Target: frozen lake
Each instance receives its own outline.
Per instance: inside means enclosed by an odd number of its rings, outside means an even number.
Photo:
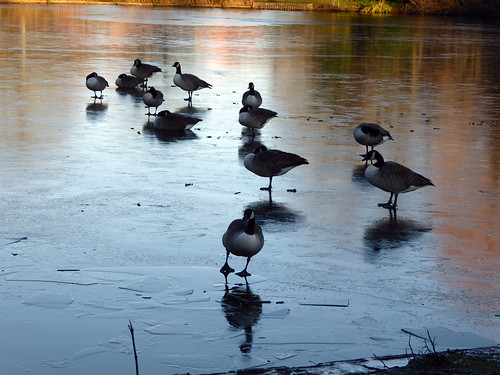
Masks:
[[[0,5],[0,61],[2,65],[0,120],[0,141],[2,214],[0,218],[0,374],[85,374],[134,373],[134,362],[128,321],[133,323],[141,373],[209,373],[256,367],[308,365],[328,361],[406,353],[410,331],[415,352],[425,345],[417,336],[429,328],[439,349],[495,345],[500,336],[499,257],[500,207],[500,133],[500,26],[497,21],[417,17],[369,16],[329,13],[98,6]],[[388,129],[395,140],[376,147],[387,160],[397,161],[430,178],[437,185],[399,196],[397,216],[376,205],[390,195],[370,185],[364,177],[363,147],[354,141],[351,130],[361,122],[376,122]],[[253,208],[264,231],[266,245],[249,264],[251,296],[238,289],[226,294],[220,269],[226,256],[220,239],[231,220],[241,217],[245,208]],[[115,78],[128,71],[136,58],[162,68],[148,83],[163,92],[166,101],[158,109],[189,113],[204,120],[187,133],[174,135],[151,131],[140,91],[116,91]],[[274,179],[272,198],[260,188],[269,182],[245,169],[242,158],[260,145],[299,154],[310,162]],[[262,107],[279,112],[253,139],[238,121],[241,97],[251,80],[263,97]],[[187,73],[194,73],[214,86],[195,93],[191,108],[183,99],[187,94],[172,84],[177,60]],[[110,82],[102,100],[93,101],[84,78],[94,70]],[[244,267],[244,259],[230,258],[231,265],[238,270]],[[244,306],[234,302],[241,298],[265,302]],[[243,281],[232,273],[229,288]]]

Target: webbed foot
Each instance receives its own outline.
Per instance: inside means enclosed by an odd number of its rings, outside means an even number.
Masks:
[[[397,209],[397,205],[390,203],[380,203],[379,202],[378,207],[387,208],[385,209],[395,210]]]
[[[251,274],[245,269],[235,274],[237,275],[244,278],[251,276]]]
[[[222,268],[221,267],[220,271],[226,278],[227,280],[227,275],[234,272],[235,270],[229,266],[227,262],[226,262]]]

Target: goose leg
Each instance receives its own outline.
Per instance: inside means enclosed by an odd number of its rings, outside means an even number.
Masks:
[[[247,270],[248,265],[250,261],[251,257],[248,257],[247,260],[245,268],[241,271],[235,274],[246,279],[246,277],[251,276],[251,275]]]
[[[228,263],[229,251],[227,251],[226,256],[225,264],[223,266],[220,270],[220,271],[226,278],[226,283],[227,281],[227,276],[231,273],[235,271],[234,269],[230,267]]]
[[[392,204],[392,209],[395,211],[397,209],[397,205],[398,193],[395,194],[395,199],[393,205]]]
[[[391,193],[389,200],[387,203],[379,203],[378,206],[381,207],[388,209],[395,209],[395,207],[396,205],[392,203],[392,199],[394,195],[394,193]],[[396,196],[396,201],[397,199],[397,194]]]
[[[259,189],[261,190],[266,190],[270,192],[272,188],[272,180],[273,176],[271,176],[270,179],[268,187],[263,187]]]

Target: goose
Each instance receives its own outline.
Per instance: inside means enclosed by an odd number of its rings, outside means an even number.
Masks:
[[[107,83],[106,79],[101,76],[100,76],[95,72],[90,73],[86,78],[86,87],[90,90],[94,92],[94,96],[91,98],[98,99],[103,99],[103,97],[102,93],[105,88],[109,86],[108,81]],[[97,91],[100,91],[101,94],[98,98],[97,94]]]
[[[244,93],[242,97],[242,102],[243,106],[249,105],[255,108],[259,107],[262,103],[262,98],[260,94],[257,90],[254,89],[254,83],[250,81],[248,88],[249,90]]]
[[[140,78],[144,80],[144,87],[148,88],[147,87],[148,80],[154,73],[161,72],[161,68],[158,67],[154,65],[146,63],[144,63],[139,59],[135,59],[133,65],[130,69],[130,73],[134,76]]]
[[[261,188],[261,190],[266,190],[271,191],[272,187],[272,177],[282,175],[296,167],[305,164],[309,164],[306,159],[298,155],[277,150],[269,150],[263,145],[257,148],[253,153],[247,154],[244,158],[244,166],[253,173],[262,177],[269,177],[269,186],[266,188]]]
[[[176,62],[171,66],[176,68],[176,72],[173,78],[173,83],[179,87],[183,90],[188,92],[188,97],[184,100],[191,102],[192,100],[192,96],[193,92],[205,88],[212,88],[212,85],[192,74],[184,73],[184,75],[181,71],[181,66],[179,62]]]
[[[262,108],[254,108],[250,105],[246,105],[240,109],[239,114],[239,123],[243,126],[245,126],[252,129],[253,134],[255,137],[255,129],[262,129],[272,118],[277,117],[277,112],[268,109]]]
[[[149,116],[151,115],[156,116],[157,109],[163,102],[164,100],[162,91],[156,90],[152,85],[147,92],[143,95],[143,101],[146,105],[148,109],[148,111],[147,115]],[[155,112],[154,114],[150,113],[150,109],[151,107],[155,107]]]
[[[404,193],[416,190],[425,186],[435,186],[431,180],[398,163],[390,161],[385,161],[382,155],[377,150],[373,150],[362,156],[364,160],[375,160],[376,162],[366,168],[365,173],[365,178],[373,185],[387,192],[391,193],[388,203],[379,203],[377,206],[393,210],[397,210],[397,201],[399,193]],[[393,195],[395,198],[393,203],[392,201]]]
[[[132,89],[139,85],[143,83],[144,81],[143,79],[132,75],[128,75],[124,73],[123,73],[119,75],[115,81],[115,83],[118,88],[125,89]]]
[[[353,131],[353,135],[355,140],[359,143],[366,146],[366,153],[368,153],[368,147],[369,145],[373,151],[375,145],[376,146],[388,140],[393,140],[393,138],[388,131],[383,128],[379,125],[374,123],[362,123],[355,127]]]
[[[219,271],[225,275],[227,285],[227,276],[235,270],[229,266],[228,259],[230,254],[247,258],[245,268],[236,274],[237,275],[245,278],[252,275],[247,270],[248,264],[253,256],[260,252],[264,244],[264,237],[260,225],[256,222],[255,213],[252,209],[246,209],[242,219],[236,219],[231,222],[228,227],[222,238],[222,243],[226,250],[226,262]]]
[[[167,110],[163,110],[158,113],[154,121],[153,126],[154,128],[159,130],[178,131],[183,131],[191,129],[194,125],[203,120],[201,119],[178,113],[172,113]]]

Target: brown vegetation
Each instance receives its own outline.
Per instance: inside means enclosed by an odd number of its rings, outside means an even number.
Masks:
[[[417,12],[427,14],[453,14],[476,15],[486,15],[499,16],[500,12],[497,0],[409,0]]]

